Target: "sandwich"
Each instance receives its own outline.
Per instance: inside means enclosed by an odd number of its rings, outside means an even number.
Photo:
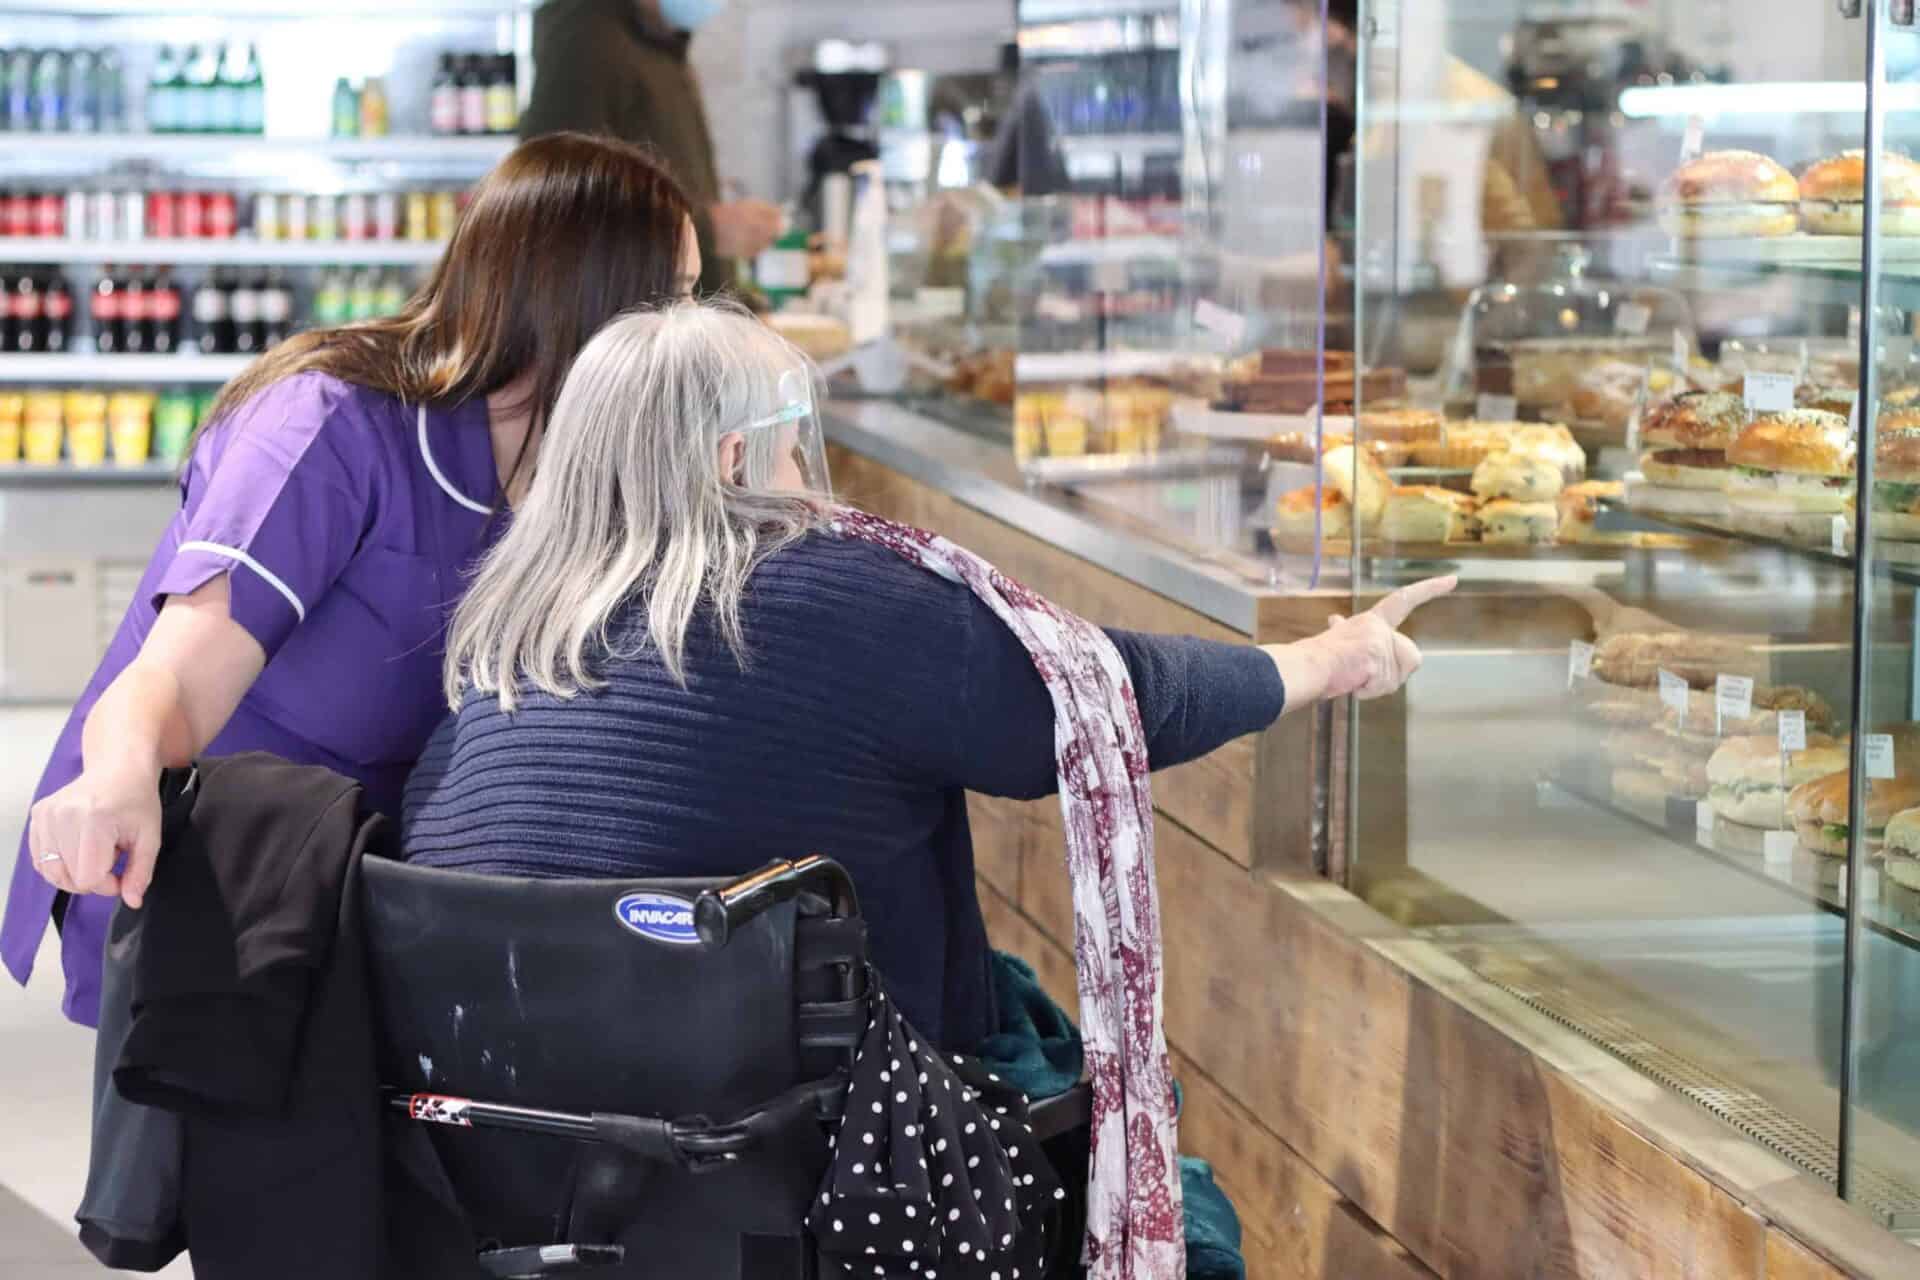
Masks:
[[[1726,738],[1707,762],[1708,802],[1717,814],[1734,823],[1763,828],[1785,827],[1786,797],[1793,788],[1848,768],[1847,746],[1823,734],[1808,733],[1806,749],[1787,755],[1784,774],[1777,736],[1743,736]]]
[[[1796,387],[1794,398],[1796,407],[1818,409],[1846,416],[1851,414],[1858,397],[1857,389],[1849,386],[1805,384]]]
[[[1598,642],[1593,659],[1593,674],[1605,683],[1647,689],[1657,687],[1659,670],[1665,669],[1697,689],[1713,689],[1718,674],[1763,676],[1763,658],[1746,639],[1720,635],[1675,631],[1671,632],[1618,632]]]
[[[1728,496],[1735,511],[1781,514],[1836,514],[1844,511],[1854,483],[1854,447],[1845,417],[1817,410],[1795,410],[1759,415],[1730,446],[1726,457],[1736,470]]]
[[[1321,468],[1325,486],[1338,491],[1351,509],[1354,527],[1361,531],[1376,528],[1394,486],[1385,468],[1371,454],[1350,445],[1328,450],[1321,458]]]
[[[1390,541],[1416,543],[1463,542],[1473,540],[1479,531],[1475,500],[1469,495],[1433,486],[1401,486],[1393,489],[1384,511],[1381,528],[1381,535]]]
[[[1854,148],[1810,165],[1799,178],[1801,224],[1812,234],[1863,235],[1865,202],[1865,151]],[[1883,151],[1880,176],[1881,192],[1880,232],[1887,235],[1906,236],[1920,234],[1920,165],[1895,152]]]
[[[1751,151],[1730,150],[1705,153],[1675,171],[1664,186],[1658,202],[1661,227],[1678,239],[1717,239],[1791,235],[1799,226],[1800,188],[1792,174],[1772,159]]]
[[[1640,460],[1640,470],[1650,484],[1672,489],[1714,491],[1728,490],[1733,477],[1725,454],[1748,424],[1743,397],[1725,392],[1685,392],[1652,408],[1643,420],[1641,438],[1646,450]]]
[[[1843,770],[1794,787],[1787,798],[1788,816],[1793,820],[1800,849],[1826,858],[1844,858],[1850,831],[1850,772]],[[1920,804],[1920,777],[1910,775],[1868,780],[1865,838],[1871,842],[1882,838],[1885,825],[1895,812]]]
[[[1899,541],[1920,540],[1920,410],[1900,409],[1882,414],[1876,427],[1875,474],[1871,507],[1873,531],[1880,536]]]
[[[1499,498],[1485,503],[1480,509],[1481,539],[1484,543],[1544,543],[1554,540],[1557,527],[1558,513],[1553,503],[1546,501],[1523,501],[1507,498]]]
[[[1352,525],[1350,508],[1342,494],[1330,486],[1307,485],[1284,494],[1276,501],[1275,537],[1283,541],[1311,544],[1317,536],[1328,539],[1345,539],[1351,536]]]
[[[1593,541],[1594,527],[1602,501],[1619,500],[1624,489],[1619,482],[1590,481],[1576,484],[1562,491],[1557,500],[1558,522],[1557,538],[1564,543],[1579,543]]]
[[[1545,504],[1551,513],[1552,503],[1565,484],[1562,467],[1551,459],[1537,454],[1509,448],[1489,455],[1474,468],[1470,486],[1474,494],[1483,499],[1507,499],[1530,504]]]
[[[1884,872],[1889,880],[1910,890],[1920,890],[1920,808],[1909,808],[1894,814],[1886,824],[1882,851]]]

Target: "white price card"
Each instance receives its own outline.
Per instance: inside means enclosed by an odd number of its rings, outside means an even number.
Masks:
[[[1616,332],[1633,336],[1645,335],[1651,319],[1651,307],[1646,304],[1637,302],[1624,302],[1614,311],[1614,327]]]
[[[1680,162],[1684,164],[1700,156],[1704,148],[1705,119],[1703,115],[1697,113],[1689,116],[1683,135],[1680,157]]]
[[[1684,720],[1688,704],[1688,687],[1687,682],[1671,672],[1661,669],[1658,673],[1659,695],[1663,704],[1677,713]]]
[[[1842,556],[1846,554],[1846,541],[1848,529],[1848,520],[1844,515],[1836,514],[1831,517],[1830,526],[1830,550],[1833,555]]]
[[[1892,779],[1895,775],[1894,738],[1888,734],[1867,734],[1864,738],[1864,753],[1866,774],[1869,779]]]
[[[1723,721],[1745,719],[1751,715],[1754,684],[1752,677],[1721,674],[1716,677],[1715,693],[1716,721],[1716,735],[1722,732]]]
[[[1495,422],[1511,422],[1516,419],[1518,411],[1516,396],[1490,393],[1482,393],[1477,396],[1475,416],[1482,421]]]
[[[1744,377],[1744,399],[1749,413],[1780,412],[1791,411],[1794,407],[1795,378],[1792,374],[1755,372],[1748,372]]]
[[[1796,833],[1790,830],[1767,830],[1763,837],[1763,859],[1768,866],[1775,867],[1791,863],[1797,848],[1798,841]]]
[[[1685,375],[1688,370],[1690,358],[1690,342],[1682,329],[1674,328],[1671,335],[1671,360],[1673,369],[1676,374]]]
[[[1244,342],[1248,322],[1244,316],[1204,298],[1196,301],[1193,312],[1193,319],[1195,326],[1225,339],[1229,344],[1236,346]]]
[[[1696,831],[1704,835],[1710,835],[1714,828],[1716,816],[1715,811],[1707,800],[1699,800],[1695,806]]]
[[[1574,639],[1569,645],[1567,680],[1570,691],[1577,680],[1590,677],[1595,649],[1591,643]]]
[[[1807,744],[1805,711],[1798,709],[1779,711],[1777,716],[1779,745],[1782,753],[1805,750]]]
[[[1861,407],[1857,394],[1849,409],[1849,442],[1857,442],[1860,433],[1861,421]]]

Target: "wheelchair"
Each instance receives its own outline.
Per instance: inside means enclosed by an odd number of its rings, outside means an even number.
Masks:
[[[361,900],[390,1158],[398,1151],[446,1218],[458,1222],[457,1249],[407,1263],[408,1275],[485,1278],[674,1276],[677,1280],[830,1280],[849,1274],[814,1247],[804,1220],[827,1167],[853,1053],[867,1027],[867,936],[849,875],[829,858],[778,861],[739,879],[582,880],[497,877],[415,866],[369,856],[363,863]],[[1070,1195],[1054,1275],[1071,1276],[1083,1222],[1090,1094],[1086,1085],[1033,1105],[1032,1123]],[[409,1236],[404,1220],[389,1235]]]

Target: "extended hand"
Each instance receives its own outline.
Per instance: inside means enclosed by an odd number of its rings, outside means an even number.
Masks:
[[[152,879],[162,825],[156,769],[88,772],[39,801],[31,811],[28,830],[29,850],[37,872],[56,887],[71,893],[89,893],[122,897],[129,907],[139,908]],[[115,866],[123,850],[128,857],[123,871],[116,873]]]
[[[1394,592],[1354,618],[1333,616],[1324,634],[1291,644],[1265,646],[1279,669],[1286,688],[1286,706],[1289,711],[1322,699],[1350,695],[1365,699],[1380,697],[1399,690],[1421,665],[1420,649],[1399,630],[1411,613],[1422,604],[1451,592],[1458,583],[1454,576],[1424,580]]]

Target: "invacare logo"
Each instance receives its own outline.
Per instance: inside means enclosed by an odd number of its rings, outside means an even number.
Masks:
[[[699,939],[693,923],[693,903],[677,896],[655,892],[633,892],[620,897],[615,904],[614,913],[620,924],[629,931],[647,939],[671,945],[698,945]]]

